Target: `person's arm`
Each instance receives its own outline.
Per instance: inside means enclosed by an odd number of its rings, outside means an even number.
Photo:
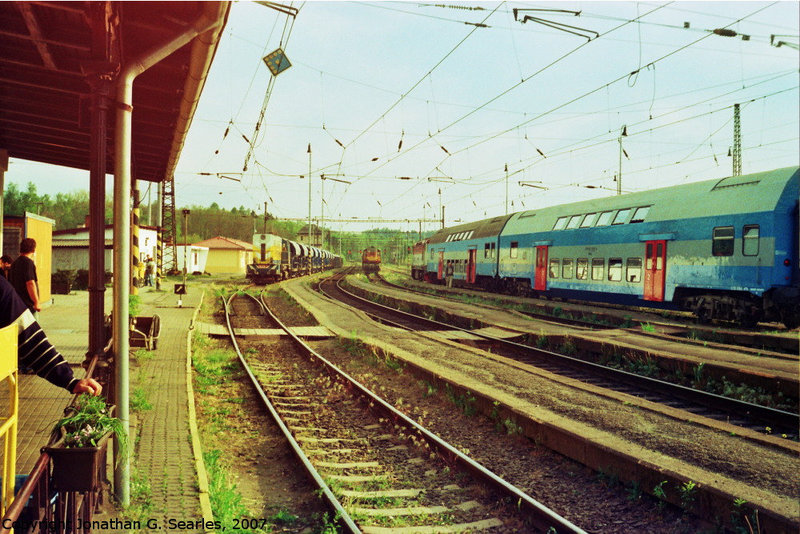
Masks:
[[[0,327],[16,324],[18,331],[18,354],[19,366],[32,369],[36,374],[57,386],[62,387],[73,393],[87,392],[97,395],[102,391],[101,385],[92,379],[84,379],[80,380],[74,377],[72,370],[64,358],[51,344],[33,315],[8,281],[0,278]]]
[[[41,311],[38,295],[38,289],[35,280],[28,280],[26,283],[26,288],[29,296],[33,303],[34,309],[37,311]]]

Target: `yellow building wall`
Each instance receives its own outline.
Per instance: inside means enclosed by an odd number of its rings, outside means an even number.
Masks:
[[[37,272],[40,302],[46,303],[51,299],[52,250],[52,241],[53,223],[50,219],[39,218],[26,213],[26,233],[25,237],[33,238],[36,242],[36,251],[34,259]]]
[[[209,249],[205,271],[211,274],[240,274],[244,275],[246,271],[246,262],[248,257],[252,259],[252,252],[234,249]]]

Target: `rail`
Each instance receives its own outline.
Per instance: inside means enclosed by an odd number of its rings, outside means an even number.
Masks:
[[[642,391],[651,393],[655,392],[705,407],[715,409],[735,417],[746,416],[751,420],[775,428],[785,429],[788,433],[800,426],[800,414],[793,413],[737,399],[716,394],[670,382],[629,372],[578,358],[533,347],[520,343],[426,318],[371,301],[344,289],[339,286],[339,290],[345,293],[350,297],[375,308],[379,308],[400,316],[412,318],[437,330],[457,330],[496,344],[504,346],[516,353],[523,353],[545,363],[569,367],[594,376],[603,377],[617,383],[635,387]]]
[[[336,378],[343,380],[350,388],[362,395],[371,407],[382,412],[384,417],[404,426],[421,437],[444,458],[448,458],[454,463],[500,493],[512,499],[519,507],[527,510],[534,525],[544,531],[553,528],[558,532],[584,533],[584,531],[548,508],[466,455],[395,408],[345,372],[311,348],[281,322],[262,301],[263,308],[282,329],[305,351],[324,365],[328,372]]]
[[[226,300],[223,298],[226,322],[231,340],[238,357],[242,365],[265,406],[287,441],[295,455],[301,463],[307,474],[317,486],[337,517],[339,522],[351,533],[359,533],[360,530],[347,513],[319,472],[314,467],[284,423],[242,354],[237,341],[235,333],[230,320],[230,310],[231,302],[238,295],[235,293]],[[263,313],[267,308],[256,299]],[[279,323],[286,332],[292,335],[283,325]],[[249,298],[255,298],[250,295],[245,293]]]

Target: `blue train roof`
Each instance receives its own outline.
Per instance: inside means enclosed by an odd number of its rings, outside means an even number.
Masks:
[[[800,170],[797,166],[770,171],[674,186],[526,211],[513,214],[503,228],[500,235],[508,235],[601,225],[598,220],[603,212],[611,212],[605,224],[622,224],[630,222],[652,222],[708,216],[729,215],[739,213],[772,211],[782,209],[791,210],[797,204],[800,187]]]

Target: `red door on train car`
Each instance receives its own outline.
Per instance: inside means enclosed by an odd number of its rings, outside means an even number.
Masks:
[[[438,264],[437,277],[440,280],[444,279],[443,278],[444,264],[444,251],[440,249],[439,254],[439,260]]]
[[[646,241],[645,262],[644,291],[644,300],[653,301],[664,301],[666,258],[666,240]]]
[[[469,284],[474,284],[476,280],[476,261],[477,249],[468,249],[468,259],[466,273],[466,282]]]
[[[534,285],[534,289],[540,291],[546,291],[547,275],[548,253],[548,246],[537,246],[536,249],[535,276]]]

